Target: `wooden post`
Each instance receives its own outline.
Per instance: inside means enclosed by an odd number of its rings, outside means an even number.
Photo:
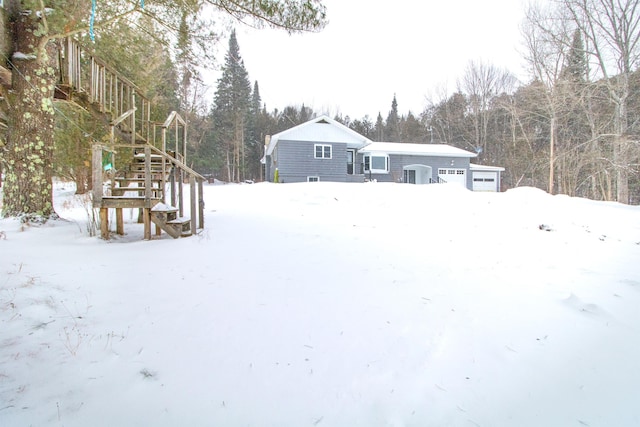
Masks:
[[[170,180],[171,206],[175,207],[176,205],[176,182],[177,166],[174,164],[172,167],[172,171],[170,175]]]
[[[198,201],[199,223],[199,227],[200,229],[204,229],[204,208],[203,187],[203,181],[202,179],[198,179]]]
[[[179,199],[178,201],[179,215],[180,217],[184,216],[184,173],[182,169],[178,167],[178,195]]]
[[[144,240],[151,240],[151,228],[150,213],[150,209],[148,208],[143,208],[143,212],[144,234]]]
[[[123,211],[123,209],[121,208],[116,208],[116,233],[119,235],[124,235]]]
[[[109,236],[108,215],[108,208],[100,208],[100,221],[101,237],[106,240],[109,240]]]
[[[131,101],[130,99],[131,105],[130,109],[134,109],[134,111],[131,116],[131,142],[132,144],[136,144],[136,123],[135,102],[135,92],[133,89],[131,92]],[[145,153],[146,155],[146,150]]]
[[[151,182],[152,184],[151,175],[151,153],[150,146],[146,145],[144,149],[145,163],[145,200],[144,205],[145,203],[145,208],[151,208]]]
[[[196,208],[197,203],[196,196],[196,180],[194,175],[190,175],[189,183],[190,187],[190,208],[191,230],[192,234],[195,234],[196,230],[197,211]]]
[[[102,166],[102,147],[98,145],[94,145],[92,148],[92,185],[93,207],[100,207],[102,201],[103,191]]]

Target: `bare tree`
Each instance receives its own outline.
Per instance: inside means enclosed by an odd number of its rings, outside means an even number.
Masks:
[[[526,19],[522,29],[523,40],[526,48],[525,58],[528,64],[530,74],[538,84],[534,86],[539,89],[539,98],[545,101],[543,106],[544,118],[548,123],[549,164],[548,171],[548,192],[552,194],[555,192],[555,156],[558,116],[561,109],[562,96],[560,92],[560,81],[570,46],[568,40],[572,31],[566,27],[566,20],[557,19],[553,11],[543,9],[540,5],[531,4],[526,12]]]
[[[613,125],[613,156],[612,161],[615,168],[616,200],[623,203],[629,203],[629,173],[632,167],[631,145],[628,133],[628,102],[630,94],[630,74],[639,65],[640,53],[640,3],[636,0],[556,0],[565,8],[576,27],[580,29],[586,40],[588,52],[593,64],[593,70],[596,71],[607,89],[609,101],[614,106]]]
[[[513,91],[516,81],[515,77],[507,71],[481,61],[470,61],[467,66],[462,78],[458,83],[459,91],[467,94],[470,111],[473,121],[473,129],[474,133],[473,144],[473,150],[486,155],[489,135],[488,128],[491,114],[493,110],[491,105],[493,100],[502,93]]]

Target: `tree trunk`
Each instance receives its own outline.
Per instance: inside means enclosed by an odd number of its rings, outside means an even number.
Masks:
[[[5,181],[2,217],[20,217],[23,221],[44,222],[55,215],[52,203],[52,164],[55,116],[53,106],[53,96],[56,82],[55,47],[51,42],[44,49],[36,50],[42,40],[37,34],[37,21],[30,15],[21,14],[15,25],[13,39],[16,53],[13,57],[11,108],[8,112],[8,123],[7,144],[5,152]]]
[[[555,158],[555,116],[552,114],[550,121],[550,133],[549,162],[549,169],[548,190],[549,194],[554,194],[554,187],[555,189],[554,180]]]

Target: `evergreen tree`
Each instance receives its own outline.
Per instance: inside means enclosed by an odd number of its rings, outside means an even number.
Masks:
[[[235,30],[232,30],[229,40],[229,45],[222,71],[222,76],[218,79],[212,115],[217,152],[222,155],[226,166],[227,178],[230,182],[244,180],[246,155],[246,133],[247,119],[251,102],[251,87],[247,71],[244,65],[237,40]]]
[[[379,113],[377,117],[374,129],[374,139],[372,140],[380,142],[384,141],[385,133],[385,127],[383,119],[380,113]]]
[[[402,119],[401,128],[402,132],[401,133],[403,142],[416,143],[426,143],[428,136],[427,131],[424,125],[410,112],[409,112],[406,118]]]
[[[581,83],[585,82],[587,73],[587,62],[581,30],[577,29],[574,32],[571,48],[562,72],[562,77],[574,83]]]
[[[400,142],[400,119],[398,113],[398,106],[395,94],[394,95],[392,102],[390,111],[387,118],[385,128],[385,135],[388,142]]]
[[[190,9],[200,22],[206,14],[200,12],[208,6],[242,22],[251,22],[258,26],[267,26],[293,32],[322,29],[326,23],[326,9],[320,2],[305,0],[260,0],[209,1],[187,0],[178,2],[163,0],[154,1],[145,8],[144,2],[101,1],[89,19],[91,9],[86,0],[49,0],[45,2],[32,0],[9,0],[4,2],[5,10],[2,35],[6,38],[4,46],[10,46],[7,56],[11,61],[12,76],[11,91],[2,91],[9,109],[0,106],[7,118],[7,133],[3,153],[4,177],[2,217],[19,217],[26,221],[44,222],[55,215],[52,202],[53,151],[55,126],[54,91],[59,79],[57,41],[70,36],[97,32],[121,22],[127,22],[130,26],[142,28],[152,36],[159,33],[149,28],[143,28],[146,24],[143,15],[161,23],[162,29],[172,31],[174,36],[184,9]],[[136,46],[131,40],[127,47]],[[193,41],[194,31],[189,32]]]
[[[248,115],[247,132],[248,159],[247,160],[247,174],[250,179],[255,180],[261,178],[261,165],[260,161],[263,155],[263,149],[266,132],[264,116],[264,112],[260,95],[258,82],[255,80],[251,98]]]
[[[306,107],[304,104],[300,107],[292,106],[288,106],[280,113],[276,112],[277,122],[277,127],[276,132],[280,132],[288,129],[294,126],[307,122],[317,115],[315,113],[310,107]]]
[[[366,137],[370,139],[375,139],[375,126],[371,121],[368,115],[364,115],[366,116],[361,120],[357,119],[349,123],[349,127],[353,130]]]
[[[91,173],[91,165],[88,160],[91,156],[91,146],[94,141],[103,141],[109,139],[107,129],[88,112],[74,103],[60,103],[56,109],[56,125],[54,141],[54,150],[53,165],[56,176],[76,183],[76,194],[84,194],[92,188]]]

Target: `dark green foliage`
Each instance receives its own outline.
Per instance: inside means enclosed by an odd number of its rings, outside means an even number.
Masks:
[[[362,119],[358,119],[354,120],[349,123],[349,127],[353,130],[366,137],[372,140],[375,140],[375,127],[373,123],[368,116],[366,116]]]
[[[427,134],[425,126],[410,112],[409,112],[405,119],[404,117],[400,124],[401,128],[401,142],[418,143],[423,143],[427,142]]]
[[[577,28],[574,33],[571,49],[562,73],[564,79],[568,80],[575,83],[583,83],[586,81],[587,71],[587,63],[586,54],[584,50],[584,45],[581,31]]]
[[[385,139],[385,127],[383,119],[381,114],[379,112],[378,114],[374,128],[374,136],[373,140],[379,142],[383,142]]]
[[[246,167],[247,129],[249,113],[251,105],[251,87],[246,68],[242,59],[235,31],[232,31],[229,40],[229,46],[222,69],[222,74],[218,81],[211,116],[214,129],[212,144],[214,145],[216,155],[220,157],[225,164],[226,179],[230,181],[238,181],[246,179]]]
[[[97,142],[103,142],[108,136],[106,129],[88,112],[72,103],[58,103],[56,110],[56,129],[55,129],[53,165],[55,176],[75,182],[77,194],[83,194],[91,189],[91,146]]]
[[[400,119],[398,113],[398,104],[395,95],[394,95],[391,106],[385,125],[385,137],[387,142],[400,142],[401,137],[400,130]]]

